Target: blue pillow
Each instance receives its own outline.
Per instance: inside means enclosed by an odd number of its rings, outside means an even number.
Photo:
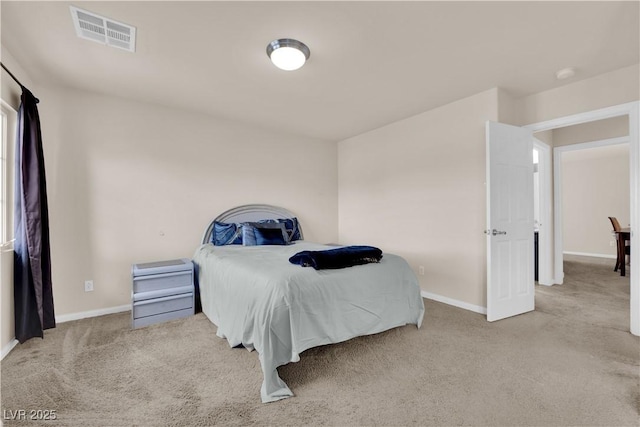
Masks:
[[[257,246],[255,235],[255,228],[254,223],[242,223],[242,238],[244,246]]]
[[[286,245],[287,243],[281,229],[279,228],[266,228],[256,227],[254,230],[257,245]]]
[[[242,223],[242,235],[243,245],[248,246],[254,246],[258,245],[255,231],[258,229],[275,229],[280,231],[286,244],[288,243],[287,238],[287,231],[285,228],[284,224],[278,223],[269,223],[261,222],[257,223],[253,222],[246,223]]]
[[[301,235],[298,221],[296,217],[292,218],[279,219],[278,222],[285,224],[286,229],[289,237],[289,242],[298,241],[296,240],[301,240]]]
[[[242,226],[234,223],[224,223],[215,221],[210,242],[217,246],[230,245],[242,245]]]
[[[297,218],[293,217],[294,218],[285,218],[264,220],[258,221],[261,223],[279,223],[284,224],[286,230],[287,236],[287,242],[289,243],[294,241],[301,240],[301,234],[299,224]]]

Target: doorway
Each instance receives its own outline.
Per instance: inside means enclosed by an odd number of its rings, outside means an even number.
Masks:
[[[547,131],[574,125],[582,124],[615,117],[628,116],[629,168],[630,178],[629,182],[630,202],[629,223],[632,230],[631,237],[631,246],[640,247],[640,237],[637,231],[640,221],[639,191],[640,171],[640,148],[638,130],[640,119],[639,101],[616,106],[524,126],[533,132]],[[640,276],[636,269],[630,270],[630,332],[635,335],[640,335]],[[561,284],[564,276],[562,257],[562,233],[554,232],[554,266],[553,283]],[[637,266],[640,262],[640,252],[631,250],[631,265]],[[554,209],[554,225],[562,224],[562,214],[561,209]],[[558,180],[554,180],[554,193],[558,194],[560,190]],[[559,162],[555,161],[553,166],[555,175]],[[547,174],[550,180],[550,170]]]
[[[562,222],[557,230],[560,246],[557,250],[564,255],[576,255],[615,259],[617,255],[615,236],[611,235],[612,227],[608,217],[616,217],[624,227],[629,226],[630,199],[629,194],[629,138],[624,136],[563,146],[554,148],[554,158],[557,164],[557,175],[553,179],[559,182],[559,191],[555,194],[554,203]],[[571,190],[579,186],[589,188],[589,192],[578,192]]]

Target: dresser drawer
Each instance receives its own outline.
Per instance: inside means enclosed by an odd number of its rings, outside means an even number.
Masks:
[[[175,295],[193,293],[195,288],[191,285],[187,286],[183,286],[175,288],[162,289],[153,291],[143,292],[134,293],[132,297],[134,303],[138,301],[160,298]]]
[[[183,286],[192,286],[192,271],[181,271],[179,272],[159,274],[155,275],[137,276],[133,278],[133,293],[147,292],[180,287]]]
[[[133,307],[133,315],[134,319],[175,311],[187,309],[193,310],[193,293],[187,293],[185,294],[173,295],[164,297],[134,302]]]
[[[160,314],[133,319],[133,329],[138,328],[158,323],[190,316],[193,315],[193,308],[188,309],[180,310]]]

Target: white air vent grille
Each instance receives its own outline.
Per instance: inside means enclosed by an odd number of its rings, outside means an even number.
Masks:
[[[74,24],[78,37],[132,52],[135,52],[135,44],[136,28],[132,26],[83,10],[70,6],[72,16]]]

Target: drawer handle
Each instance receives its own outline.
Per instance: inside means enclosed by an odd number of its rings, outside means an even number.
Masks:
[[[188,294],[182,294],[169,296],[160,298],[144,300],[142,301],[138,301],[134,303],[134,306],[140,306],[144,305],[157,303],[169,301],[177,299],[189,298],[192,299],[194,294],[190,293]]]
[[[142,275],[134,276],[134,281],[144,280],[148,280],[152,279],[172,277],[179,276],[191,276],[193,271],[189,270],[185,270],[183,271],[176,272],[170,273],[154,274],[148,275]]]

